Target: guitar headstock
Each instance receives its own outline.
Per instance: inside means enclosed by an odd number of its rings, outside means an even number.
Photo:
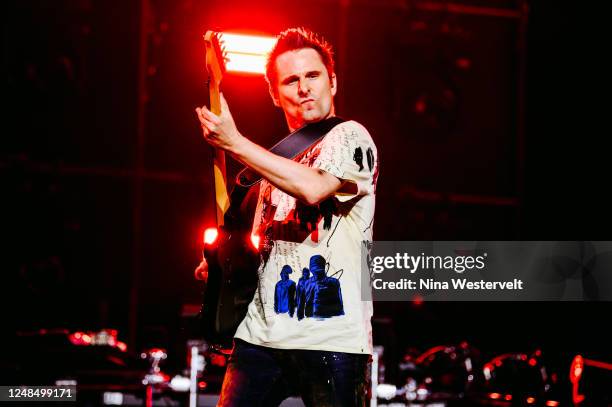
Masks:
[[[204,36],[206,51],[206,68],[210,78],[211,84],[218,86],[226,70],[226,54],[222,45],[222,41],[220,33],[212,31],[207,31]]]

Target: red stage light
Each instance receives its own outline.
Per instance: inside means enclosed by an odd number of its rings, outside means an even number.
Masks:
[[[253,55],[235,54],[228,54],[228,59],[226,69],[233,72],[241,72],[259,74],[264,74],[265,70],[266,58],[262,56]]]
[[[555,407],[559,405],[559,402],[557,401],[550,400],[546,402],[546,406],[551,407]]]
[[[271,50],[276,40],[274,37],[269,37],[246,35],[227,33],[222,33],[221,38],[221,42],[226,54],[227,60],[226,67],[227,71],[264,74],[267,55]]]
[[[529,362],[528,362],[530,366],[536,366],[537,364],[537,360],[533,358],[529,359]]]
[[[612,364],[610,363],[603,362],[589,359],[584,359],[584,365],[589,366],[591,366],[599,368],[608,370],[612,370]]]
[[[579,382],[583,372],[584,365],[584,361],[581,355],[576,355],[572,362],[570,369],[569,375],[570,381],[572,384],[572,400],[575,406],[579,404],[585,399],[585,396],[579,393]]]
[[[116,347],[123,352],[126,352],[127,350],[127,346],[124,342],[118,341],[116,343]]]
[[[526,400],[527,404],[531,404],[535,403],[535,398],[533,397],[528,397]]]
[[[584,365],[582,356],[580,355],[576,355],[572,363],[570,371],[570,381],[573,383],[578,382],[578,381],[582,374]]]
[[[268,54],[274,45],[276,39],[273,37],[260,36],[226,33],[222,33],[221,38],[222,45],[228,53],[238,53],[245,54],[264,55]]]
[[[251,234],[251,240],[250,238],[251,243],[256,250],[260,249],[259,248],[260,240],[260,236],[255,234]]]
[[[505,396],[505,400],[507,401],[511,401],[512,399],[512,395],[508,394],[506,395]]]
[[[501,395],[498,393],[489,393],[489,398],[495,400],[500,399]]]
[[[204,232],[204,243],[208,245],[209,245],[213,244],[216,240],[218,236],[218,232],[217,228],[212,227],[214,228],[207,228]]]

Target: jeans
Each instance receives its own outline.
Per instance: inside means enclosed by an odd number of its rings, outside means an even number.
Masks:
[[[251,344],[235,338],[233,351],[228,363],[218,406],[228,407],[247,406],[278,406],[286,397],[299,395],[307,407],[317,407],[338,406],[349,407],[354,406],[365,407],[369,391],[369,355],[310,350],[287,350],[268,348]]]

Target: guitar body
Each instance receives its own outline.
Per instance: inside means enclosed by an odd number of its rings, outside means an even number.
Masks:
[[[201,324],[203,336],[208,342],[221,347],[231,347],[233,336],[238,326],[245,316],[249,305],[254,296],[258,281],[259,254],[251,242],[251,226],[259,191],[259,183],[249,188],[236,185],[230,198],[232,205],[226,215],[224,225],[219,232],[216,245],[206,247],[204,252],[209,268],[208,279],[203,292],[203,302],[201,314]]]

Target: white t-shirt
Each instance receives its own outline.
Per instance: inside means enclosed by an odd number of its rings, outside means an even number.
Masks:
[[[346,182],[352,182],[356,188],[348,188],[350,193],[338,192],[317,206],[308,206],[263,180],[254,219],[253,230],[264,240],[263,260],[259,270],[259,284],[246,316],[238,328],[235,337],[257,345],[283,349],[304,349],[366,354],[372,353],[371,317],[373,303],[361,300],[361,284],[370,284],[361,280],[361,249],[364,241],[371,242],[375,204],[375,190],[378,172],[377,148],[367,130],[356,121],[346,121],[337,125],[319,142],[296,158],[298,162],[327,172]]]

